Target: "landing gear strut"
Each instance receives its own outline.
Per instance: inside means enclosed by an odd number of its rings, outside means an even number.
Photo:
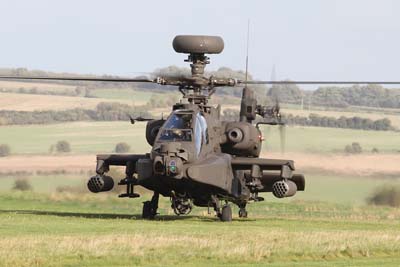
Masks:
[[[239,217],[242,218],[247,218],[248,214],[248,213],[246,209],[246,204],[240,204],[239,207]]]
[[[159,198],[159,194],[158,192],[154,192],[153,196],[151,200],[152,201],[147,201],[143,202],[142,217],[144,219],[154,219],[154,218],[157,214],[158,204]]]

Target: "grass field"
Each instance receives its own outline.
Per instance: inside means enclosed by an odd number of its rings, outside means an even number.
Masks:
[[[72,91],[75,92],[76,86],[47,83],[15,82],[11,81],[0,81],[0,89],[9,90],[13,92],[4,92],[0,93],[0,105],[2,109],[23,111],[44,110],[61,110],[77,108],[87,108],[91,109],[95,108],[98,103],[103,102],[118,102],[133,105],[145,105],[149,100],[153,94],[160,95],[165,95],[158,92],[154,93],[129,89],[106,89],[91,89],[90,94],[96,98],[89,98],[81,96],[72,96],[46,95],[47,92],[55,91],[62,92]],[[31,89],[35,89],[38,93],[43,92],[43,95],[37,94],[22,94],[17,91],[23,88],[27,90]]]
[[[390,266],[397,266],[400,261],[400,213],[399,209],[371,207],[356,207],[349,205],[296,201],[288,203],[258,203],[250,206],[249,212],[251,216],[248,220],[235,218],[232,223],[221,223],[212,215],[207,215],[204,209],[196,209],[191,216],[177,217],[172,215],[168,201],[164,199],[160,204],[160,216],[154,221],[140,220],[141,204],[142,199],[128,200],[117,199],[108,195],[98,196],[89,195],[21,193],[0,194],[0,266],[206,266]]]
[[[128,122],[83,122],[47,125],[10,126],[1,127],[0,136],[1,143],[5,143],[9,144],[13,152],[19,154],[26,154],[48,153],[50,146],[60,140],[66,140],[70,142],[72,151],[76,153],[98,152],[107,153],[112,152],[118,142],[126,142],[132,146],[132,152],[141,153],[149,150],[144,134],[145,124],[139,123],[132,125]]]
[[[8,144],[11,148],[13,153],[20,154],[35,154],[48,153],[50,146],[60,140],[66,140],[70,142],[74,153],[89,153],[98,152],[105,153],[112,152],[117,142],[126,142],[131,145],[133,153],[142,153],[149,150],[144,134],[145,124],[143,123],[132,125],[127,122],[78,122],[76,123],[69,123],[49,125],[5,126],[0,127],[0,143]],[[382,153],[397,153],[400,149],[400,133],[389,131],[385,132],[327,128],[311,127],[286,127],[286,151],[290,152],[323,153],[342,152],[345,146],[354,142],[359,142],[363,149],[367,152],[375,148],[379,149]],[[263,148],[268,151],[280,151],[279,131],[277,127],[262,127],[265,139],[263,144]]]
[[[56,110],[79,107],[93,108],[95,104],[96,100],[94,99],[79,97],[72,101],[68,97],[52,96],[47,96],[12,94],[2,94],[0,98],[0,103],[3,108],[18,110],[56,109]],[[340,117],[341,116],[351,117],[356,116],[375,120],[384,118],[388,118],[392,121],[392,125],[399,128],[400,126],[400,119],[398,115],[398,110],[392,109],[380,109],[365,107],[350,107],[346,109],[329,108],[314,106],[309,111],[307,106],[302,110],[299,105],[287,104],[282,104],[282,112],[284,113],[302,116],[307,116],[311,113],[315,113],[324,116]],[[162,87],[159,92],[154,91],[148,92],[141,90],[134,90],[126,88],[114,89],[116,88],[103,88],[99,89],[91,89],[90,94],[95,97],[101,99],[98,101],[118,101],[131,104],[140,105],[146,104],[153,95],[162,96],[171,95],[171,92],[166,93],[162,93]],[[75,91],[76,86],[48,83],[4,81],[0,81],[0,88],[17,91],[21,88],[28,89],[35,89],[39,92],[58,91]],[[214,104],[222,104],[226,108],[240,109],[240,99],[236,97],[216,95],[211,101]],[[15,98],[20,98],[20,102]]]
[[[78,86],[53,83],[39,82],[31,82],[9,81],[0,81],[0,89],[3,89],[18,92],[19,89],[28,89],[26,90],[34,89],[38,92],[57,92],[74,91]],[[102,88],[100,89],[90,89],[90,93],[94,96],[101,98],[118,99],[126,100],[129,99],[136,99],[147,102],[150,97],[151,97],[151,93],[143,91],[138,91],[130,89],[124,88],[120,89],[110,88]]]
[[[60,84],[53,83],[39,82],[32,82],[10,81],[6,81],[2,80],[1,82],[0,80],[0,88],[8,89],[17,91],[22,88],[27,89],[35,89],[39,92],[42,91],[63,90],[63,91],[70,90],[75,90],[76,86]]]
[[[91,94],[96,97],[103,98],[119,100],[130,100],[139,103],[137,104],[147,103],[153,95],[157,95],[166,96],[170,95],[170,93],[150,92],[143,91],[141,90],[124,89],[111,89],[103,88],[101,89],[93,89],[91,90]]]
[[[87,182],[88,177],[85,177],[85,175],[80,176],[74,175],[36,175],[32,176],[24,176],[26,177],[18,176],[14,176],[0,177],[0,192],[3,194],[9,192],[13,190],[14,183],[16,179],[26,179],[32,187],[34,192],[41,193],[55,193],[58,187],[63,186],[78,186],[84,188],[81,190],[86,190],[85,186],[86,186],[85,182]]]
[[[163,198],[160,203],[160,216],[154,221],[145,221],[140,218],[142,202],[151,198],[146,192],[141,199],[118,199],[115,192],[100,194],[90,194],[84,189],[89,170],[94,171],[96,153],[112,153],[118,141],[130,144],[132,153],[144,153],[150,150],[144,137],[145,123],[130,124],[126,122],[78,122],[50,125],[0,126],[0,144],[9,144],[13,156],[0,159],[0,266],[194,266],[302,266],[400,266],[400,208],[366,206],[366,200],[377,187],[384,185],[400,186],[398,160],[400,148],[400,134],[396,132],[385,132],[305,127],[286,127],[286,155],[280,155],[279,131],[277,127],[262,127],[265,139],[263,155],[273,157],[288,157],[296,160],[296,167],[306,175],[306,190],[289,199],[278,200],[270,194],[264,194],[266,201],[249,205],[249,219],[238,219],[235,207],[233,223],[222,223],[212,214],[208,216],[206,208],[195,208],[190,216],[174,216],[168,199]],[[58,102],[51,96],[27,95],[18,94],[18,98],[13,105],[24,105],[32,110],[53,105],[55,110],[61,107],[71,108],[72,104],[79,105],[81,97],[68,97],[74,100],[71,104],[62,97]],[[97,89],[90,92],[98,98],[83,101],[108,99],[138,104],[147,102],[152,94],[124,89]],[[332,111],[317,111],[319,115],[336,116],[358,116],[376,119],[390,116],[379,112],[369,114]],[[49,147],[61,139],[71,143],[72,152],[65,155],[49,155]],[[33,192],[19,192],[11,190],[16,178],[26,178],[33,187]],[[353,142],[359,142],[365,152],[360,156],[343,156],[343,148]],[[6,175],[8,171],[31,171],[36,174],[24,176]],[[7,88],[34,88],[31,83],[19,85],[10,83]],[[70,174],[55,175],[50,172],[61,169],[76,171]],[[56,193],[59,186],[71,186],[70,192]],[[309,114],[292,107],[287,112],[302,115]],[[400,121],[394,114],[389,114],[396,127]],[[379,154],[369,154],[373,147],[379,149]],[[74,90],[74,87],[61,87],[54,90]],[[37,170],[49,171],[49,175],[37,174]],[[11,98],[0,97],[0,101],[11,102]],[[43,85],[44,89],[49,90],[55,85]],[[20,97],[28,97],[27,102],[22,101]],[[36,103],[28,102],[38,96]],[[155,110],[158,115],[166,109]],[[90,102],[82,102],[85,107]]]
[[[357,116],[363,118],[368,118],[372,120],[376,120],[380,119],[387,118],[391,121],[392,125],[397,128],[400,128],[400,116],[397,114],[387,114],[383,112],[376,111],[376,112],[351,111],[341,110],[343,111],[337,110],[311,110],[303,109],[305,110],[290,108],[282,108],[282,112],[285,114],[289,114],[307,117],[311,114],[317,114],[321,116],[326,116],[331,117],[338,118],[342,116],[347,117],[353,117]]]
[[[74,91],[78,86],[72,85],[40,81],[2,81],[0,83],[0,89],[11,90],[16,92],[20,89],[28,89],[26,90],[34,89],[38,92],[61,91]],[[156,94],[163,93],[163,89],[160,85],[160,90],[151,92],[143,90],[134,90],[126,88],[103,88],[91,89],[91,93],[96,97],[114,99],[121,99],[125,100],[130,98],[144,101],[148,101],[152,94]],[[334,117],[336,112],[345,114],[350,116],[354,113],[356,117],[360,114],[368,115],[369,114],[373,115],[376,114],[380,115],[385,114],[400,114],[398,109],[352,106],[345,108],[324,107],[320,106],[311,105],[311,112],[318,113],[320,112],[329,115],[331,111]],[[302,111],[300,104],[291,104],[281,103],[282,109],[285,110],[304,112],[305,115],[308,111],[308,103],[306,100]],[[217,103],[226,103],[226,100],[230,100],[227,102],[234,102],[239,105],[240,103],[240,98],[224,95],[220,95],[217,93],[211,101]]]
[[[325,174],[311,173],[313,174],[306,173],[306,192],[300,192],[291,198],[281,200],[274,198],[271,193],[265,195],[267,201],[277,202],[308,201],[320,201],[341,204],[362,205],[366,203],[366,200],[377,187],[387,185],[400,186],[400,180],[391,178],[364,177],[350,176],[341,176]],[[69,186],[82,188],[80,190],[86,192],[86,184],[89,176],[86,172],[81,174],[47,175],[22,176],[4,176],[0,177],[0,193],[6,193],[12,191],[15,179],[22,178],[27,179],[33,188],[34,192],[41,193],[55,193],[57,188],[61,186]],[[120,177],[114,177],[116,181],[123,178],[123,170]]]
[[[358,142],[366,152],[370,152],[374,147],[378,149],[382,152],[393,153],[397,153],[400,149],[400,135],[398,132],[386,131],[370,131],[332,128],[312,127],[286,126],[286,151],[300,152],[323,153],[342,152],[345,146],[354,142]],[[280,143],[279,127],[262,127],[265,138],[264,148],[268,150],[279,151]]]
[[[91,109],[95,109],[98,104],[102,102],[116,102],[130,105],[135,104],[145,104],[145,102],[136,101],[136,102],[130,99],[123,100],[119,100],[103,98],[91,98],[71,96],[47,95],[35,95],[12,93],[0,93],[0,101],[1,109],[7,110],[24,111],[28,111],[55,110],[64,110],[78,108]]]

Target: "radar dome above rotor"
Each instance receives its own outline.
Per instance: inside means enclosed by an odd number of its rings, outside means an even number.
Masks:
[[[218,36],[191,35],[177,35],[173,41],[173,46],[174,50],[178,53],[193,54],[218,54],[222,52],[224,48],[224,42],[222,38]]]

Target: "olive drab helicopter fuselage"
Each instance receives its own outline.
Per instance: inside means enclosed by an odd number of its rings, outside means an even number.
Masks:
[[[228,203],[231,202],[239,206],[239,217],[247,217],[246,204],[251,201],[260,201],[264,199],[257,193],[264,192],[271,192],[278,198],[293,196],[297,191],[303,191],[305,187],[304,175],[294,173],[294,162],[289,160],[259,158],[262,144],[262,134],[258,127],[260,123],[269,124],[280,124],[279,107],[269,107],[258,105],[251,88],[244,86],[241,105],[240,116],[237,121],[221,121],[221,107],[208,105],[208,100],[218,86],[234,86],[239,82],[233,79],[207,78],[203,77],[205,64],[209,63],[205,53],[220,53],[223,48],[222,38],[209,36],[177,36],[174,40],[173,45],[176,51],[190,54],[187,61],[191,62],[192,76],[188,78],[156,78],[159,84],[177,85],[187,102],[174,104],[172,112],[165,120],[148,120],[146,130],[146,139],[153,149],[147,154],[110,154],[97,156],[97,175],[89,179],[88,186],[92,192],[110,191],[114,183],[112,178],[106,175],[111,165],[126,166],[126,177],[118,184],[126,186],[127,190],[121,197],[139,197],[134,191],[134,186],[140,185],[154,192],[152,199],[143,203],[143,218],[153,218],[157,213],[159,195],[171,198],[171,206],[177,215],[189,214],[193,206],[212,207],[222,221],[231,221],[232,211]],[[270,122],[260,122],[256,125],[252,124],[257,115],[268,118]],[[139,121],[147,120],[139,117]]]

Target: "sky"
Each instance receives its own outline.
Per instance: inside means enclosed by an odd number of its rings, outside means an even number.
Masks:
[[[400,80],[400,1],[392,0],[225,0],[189,0],[147,1],[117,0],[78,0],[0,0],[0,67],[23,67],[48,71],[133,76],[171,65],[186,66],[185,55],[175,53],[172,48],[172,41],[175,35],[184,34],[220,35],[225,40],[225,48],[221,55],[211,55],[211,64],[207,69],[214,70],[224,66],[237,70],[245,70],[247,23],[250,19],[249,70],[256,79],[269,79],[275,65],[275,79],[311,80]]]

